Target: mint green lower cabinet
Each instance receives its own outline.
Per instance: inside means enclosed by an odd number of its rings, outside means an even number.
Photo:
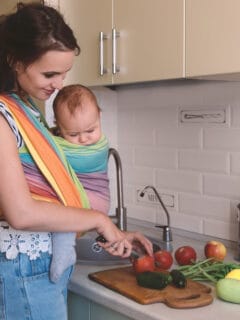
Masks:
[[[79,295],[73,293],[69,291],[68,294],[68,320],[90,320],[90,301],[87,299]]]
[[[68,297],[68,320],[123,320],[134,320],[119,313],[101,305],[91,301],[81,296],[71,292],[69,292]]]
[[[90,319],[93,320],[131,320],[130,318],[123,315],[117,312],[100,305],[95,303],[91,303],[91,315]]]

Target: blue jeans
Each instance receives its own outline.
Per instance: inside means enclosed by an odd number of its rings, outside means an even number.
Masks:
[[[10,260],[6,259],[4,253],[0,253],[0,320],[67,320],[67,285],[73,267],[68,268],[57,283],[52,283],[49,279],[49,269],[52,256],[47,253],[42,253],[40,258],[33,260],[29,260],[29,257],[25,254],[19,253],[16,259]]]

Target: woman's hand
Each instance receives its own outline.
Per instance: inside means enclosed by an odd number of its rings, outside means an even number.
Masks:
[[[132,251],[132,246],[130,242],[125,237],[121,240],[119,240],[111,243],[107,241],[104,242],[100,241],[97,243],[102,247],[110,254],[114,256],[119,256],[123,258],[125,258],[129,257]]]
[[[102,236],[102,240],[99,240],[98,243],[101,247],[105,249],[108,253],[114,256],[119,256],[123,258],[125,258],[129,257],[132,251],[132,246],[131,242],[127,239],[126,233],[117,228],[117,227],[108,216],[104,215],[106,216],[102,216],[101,222],[101,226],[95,230]]]
[[[104,248],[110,254],[115,256],[119,256],[123,258],[126,258],[130,256],[133,246],[136,251],[140,250],[148,253],[151,257],[153,254],[153,250],[151,241],[144,236],[144,235],[139,232],[131,232],[123,231],[119,230],[109,217],[105,216],[105,220],[103,224],[104,227],[97,229],[98,233],[103,237],[103,242],[101,241],[98,242],[100,246]]]
[[[128,240],[133,246],[136,250],[137,252],[139,248],[142,252],[143,250],[141,249],[144,249],[148,255],[152,256],[153,254],[153,249],[152,242],[142,234],[139,232],[129,232],[125,231],[124,234],[125,232],[126,237]]]

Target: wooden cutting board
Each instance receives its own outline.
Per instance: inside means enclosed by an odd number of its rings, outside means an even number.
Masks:
[[[184,308],[192,308],[204,306],[212,303],[213,299],[210,287],[198,282],[187,279],[187,287],[180,289],[170,285],[161,290],[151,289],[140,287],[137,283],[135,275],[132,266],[123,267],[101,271],[89,274],[90,279],[135,301],[141,304],[150,304],[159,302],[163,302],[170,307],[183,309]]]

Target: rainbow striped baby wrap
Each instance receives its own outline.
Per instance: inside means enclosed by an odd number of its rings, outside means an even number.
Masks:
[[[100,139],[97,143],[90,145],[85,146],[73,144],[60,137],[54,137],[55,142],[60,146],[64,153],[68,162],[76,174],[79,180],[83,186],[87,194],[90,204],[91,208],[102,211],[103,212],[108,213],[109,209],[110,196],[109,189],[109,181],[107,172],[108,162],[108,155],[109,147],[107,139],[105,135],[102,135]]]

